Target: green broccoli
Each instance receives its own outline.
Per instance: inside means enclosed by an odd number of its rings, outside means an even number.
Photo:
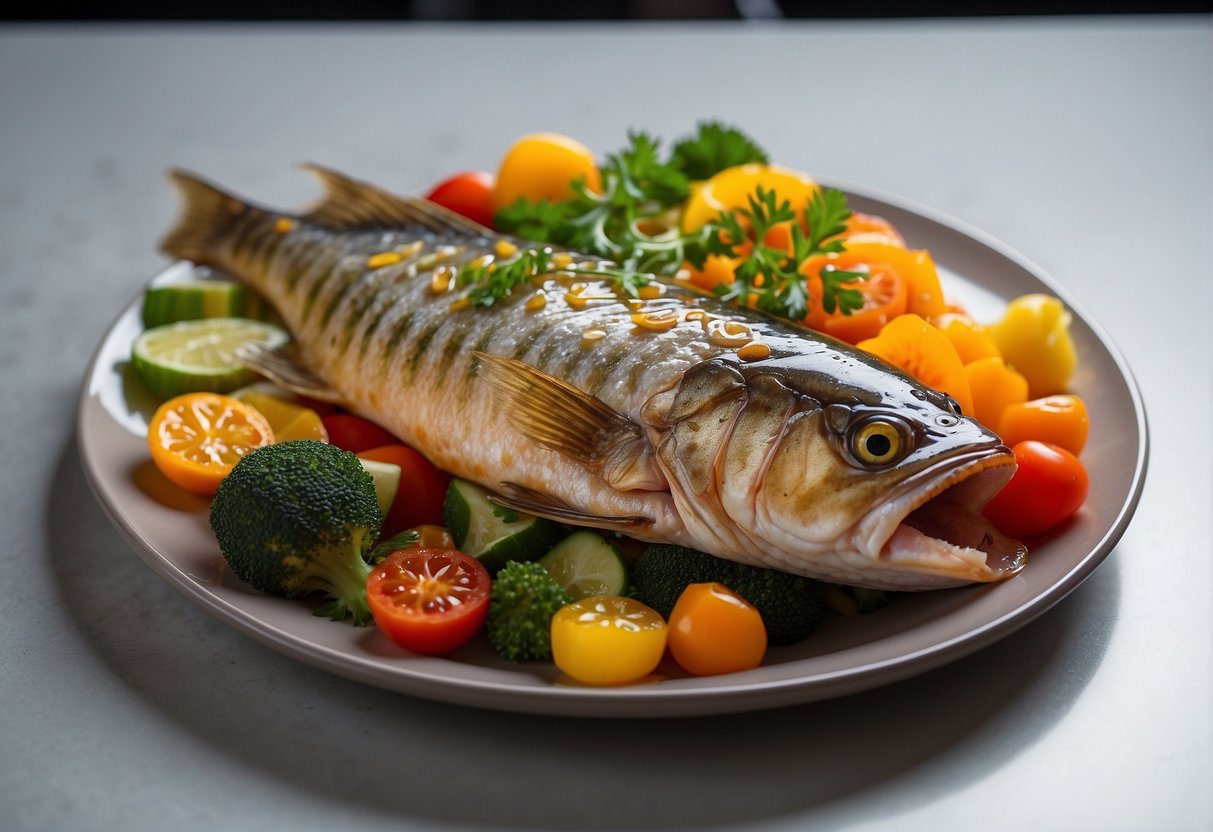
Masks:
[[[538,562],[509,561],[498,573],[492,584],[489,610],[485,626],[488,639],[499,656],[510,661],[520,661],[530,659],[551,660],[550,631],[551,619],[560,608],[572,602],[572,598]]]
[[[263,447],[241,459],[215,492],[209,522],[229,565],[237,577],[264,593],[296,598],[314,592],[324,592],[330,599],[314,612],[340,621],[351,615],[355,625],[367,625],[371,617],[366,596],[366,582],[370,568],[365,559],[383,523],[373,482],[355,455],[323,442],[302,439]]]
[[[678,598],[690,583],[719,582],[742,596],[760,612],[771,645],[787,645],[803,640],[819,623],[825,609],[825,585],[808,578],[733,562],[680,546],[664,544],[654,544],[647,547],[635,564],[633,575],[638,598],[668,618]]]

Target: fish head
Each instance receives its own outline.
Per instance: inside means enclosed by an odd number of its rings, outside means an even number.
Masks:
[[[711,550],[738,560],[842,583],[893,589],[931,588],[1000,580],[1022,569],[1027,549],[997,532],[980,513],[982,506],[1012,477],[1015,458],[998,436],[962,413],[955,401],[866,354],[826,345],[820,354],[800,352],[754,362],[717,358],[691,369],[676,387],[651,403],[663,416],[657,456],[688,529]]]

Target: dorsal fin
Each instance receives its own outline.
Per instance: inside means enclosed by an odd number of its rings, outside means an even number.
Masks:
[[[338,229],[345,229],[372,226],[421,226],[435,233],[452,233],[464,236],[485,236],[493,233],[476,223],[427,200],[414,199],[393,194],[369,183],[354,179],[324,166],[313,163],[303,163],[302,167],[317,177],[323,185],[325,192],[321,200],[303,218],[308,221]]]

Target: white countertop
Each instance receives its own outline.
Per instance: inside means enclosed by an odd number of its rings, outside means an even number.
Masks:
[[[3,370],[0,583],[0,748],[0,800],[8,829],[563,829],[1195,830],[1213,827],[1213,589],[1209,420],[1213,123],[1209,17],[807,23],[781,28],[721,25],[499,27],[337,26],[62,28],[0,27],[0,366]],[[601,152],[620,146],[629,126],[673,138],[709,116],[748,128],[780,163],[900,194],[982,228],[1048,270],[1110,334],[1136,373],[1151,424],[1151,469],[1137,515],[1116,550],[1082,587],[1038,620],[982,652],[913,679],[842,699],[753,714],[663,721],[579,720],[493,713],[391,694],[302,665],[249,640],[189,603],[137,559],[95,502],[82,474],[73,433],[79,386],[89,356],[115,315],[165,263],[154,250],[176,207],[162,172],[171,164],[193,168],[272,204],[299,204],[316,193],[293,163],[312,159],[410,193],[462,168],[493,168],[508,141],[539,128],[568,133]]]

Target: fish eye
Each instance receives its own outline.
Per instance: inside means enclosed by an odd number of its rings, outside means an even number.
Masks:
[[[905,433],[895,422],[884,419],[869,419],[856,426],[852,433],[850,442],[852,455],[862,464],[872,466],[880,466],[888,464],[900,458],[907,445]]]

